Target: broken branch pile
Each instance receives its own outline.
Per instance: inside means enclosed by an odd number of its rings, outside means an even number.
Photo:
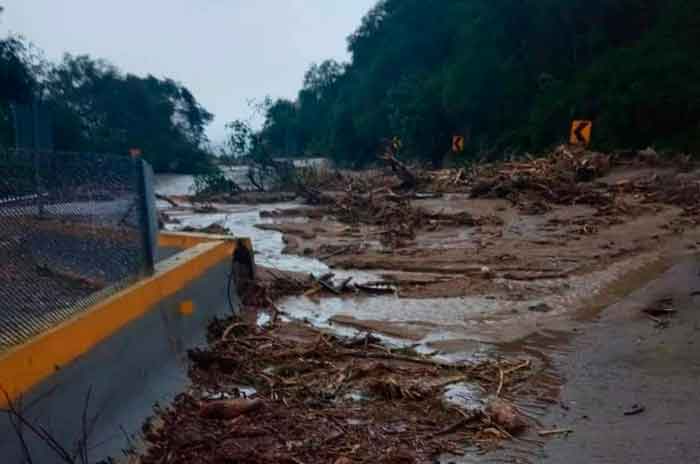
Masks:
[[[687,208],[696,208],[700,199],[700,179],[695,175],[671,173],[665,174],[654,173],[643,177],[619,182],[614,185],[614,189],[621,193],[631,193],[637,195],[645,203],[662,203],[671,204]]]
[[[307,191],[307,202],[317,205],[325,205],[324,213],[335,217],[338,221],[352,225],[360,224],[381,227],[380,240],[385,246],[394,248],[414,239],[417,231],[424,228],[434,230],[442,225],[449,226],[466,226],[471,227],[484,224],[493,224],[498,219],[493,217],[476,218],[466,212],[454,214],[442,213],[432,213],[418,207],[413,206],[411,201],[415,196],[411,194],[401,195],[388,188],[381,188],[365,193],[360,193],[349,187],[343,194],[330,195],[317,191]]]
[[[472,198],[504,198],[519,206],[523,213],[540,214],[548,212],[552,205],[587,205],[598,208],[597,216],[612,218],[638,214],[647,208],[638,205],[658,203],[683,207],[685,216],[700,216],[699,200],[700,178],[696,172],[690,172],[695,165],[687,155],[662,157],[649,148],[630,157],[628,153],[606,154],[561,146],[552,153],[540,158],[532,158],[522,161],[499,162],[474,166],[470,171],[464,169],[435,171],[428,174],[433,191],[469,192]],[[594,181],[617,168],[672,168],[673,172],[655,173],[630,179],[625,179],[613,184]],[[635,204],[631,204],[620,195],[633,195]]]
[[[271,306],[273,302],[284,296],[288,296],[302,293],[311,287],[312,283],[312,279],[308,274],[283,271],[263,266],[256,266],[256,277],[252,285],[240,296],[245,307],[258,308],[266,308]]]
[[[530,362],[521,360],[452,364],[431,359],[406,350],[395,351],[377,344],[378,340],[370,335],[354,338],[337,338],[302,325],[286,324],[263,328],[233,320],[214,322],[210,330],[211,345],[206,349],[190,351],[192,389],[176,399],[172,407],[162,412],[158,427],[154,422],[143,429],[150,449],[141,461],[145,464],[160,463],[318,463],[353,462],[401,463],[428,462],[440,453],[460,454],[466,446],[486,446],[520,431],[526,424],[521,414],[510,402],[500,398],[465,410],[446,402],[443,393],[448,384],[466,383],[476,389],[496,396],[520,389],[535,372]],[[255,393],[247,398],[240,393],[242,386],[255,388]]]
[[[601,205],[609,203],[610,197],[604,189],[598,189],[589,182],[609,171],[611,167],[611,157],[602,153],[573,151],[562,145],[550,155],[546,157],[517,162],[508,162],[485,165],[477,169],[470,180],[472,197],[505,198],[520,204],[523,196],[528,196],[529,200],[538,199],[551,203],[568,205],[575,204]]]

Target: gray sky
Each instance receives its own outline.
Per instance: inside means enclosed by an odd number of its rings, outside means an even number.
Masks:
[[[9,32],[22,34],[45,52],[51,61],[59,60],[63,53],[88,54],[109,60],[124,71],[142,75],[149,73],[159,77],[167,76],[184,83],[216,118],[208,130],[212,142],[219,142],[223,137],[225,123],[233,119],[250,117],[247,99],[269,96],[293,98],[300,87],[304,73],[310,64],[329,58],[347,60],[346,37],[358,26],[363,16],[377,0],[41,0],[0,0],[5,9],[0,26],[2,36]]]

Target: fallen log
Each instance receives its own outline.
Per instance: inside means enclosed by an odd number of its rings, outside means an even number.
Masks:
[[[402,187],[405,188],[414,188],[417,186],[418,182],[416,175],[403,163],[396,158],[394,154],[388,152],[383,155],[380,158],[385,161],[403,182]]]
[[[386,284],[382,285],[374,285],[367,283],[369,284],[354,284],[355,288],[363,292],[373,294],[380,295],[389,294],[393,294],[397,291],[392,287]]]
[[[202,406],[200,413],[201,418],[220,420],[228,420],[233,419],[239,416],[247,414],[263,406],[263,400],[257,399],[240,399],[213,401]]]
[[[539,436],[545,437],[555,435],[568,435],[574,432],[574,430],[569,428],[564,429],[542,430],[541,430],[537,432]]]
[[[176,202],[171,198],[168,196],[156,193],[155,195],[156,199],[164,201],[171,205],[173,207],[180,207],[181,205]]]
[[[342,292],[348,290],[348,286],[350,282],[351,282],[353,278],[352,277],[348,277],[342,281],[341,282],[338,286],[339,291]]]
[[[328,290],[337,295],[341,295],[341,291],[337,288],[330,282],[326,280],[318,280],[319,284],[324,288]]]

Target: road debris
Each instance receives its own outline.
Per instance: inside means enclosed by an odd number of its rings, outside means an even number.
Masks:
[[[484,224],[496,224],[500,223],[498,218],[491,216],[476,218],[465,212],[456,213],[430,212],[412,205],[411,200],[414,195],[401,195],[388,188],[381,188],[364,193],[349,189],[344,192],[334,196],[317,193],[311,196],[304,196],[310,204],[323,205],[324,214],[333,217],[342,223],[352,225],[362,224],[376,226],[382,229],[378,235],[382,244],[391,248],[398,248],[408,243],[414,239],[417,231],[423,229],[435,230],[441,227],[450,227],[461,226],[472,227]],[[331,253],[329,257],[335,255]]]
[[[671,322],[670,318],[678,311],[673,306],[673,298],[663,298],[656,301],[649,306],[643,309],[643,311],[650,320],[654,322],[656,328],[665,329],[669,327]]]
[[[637,415],[642,413],[646,410],[645,406],[638,404],[634,404],[628,409],[624,411],[624,415],[626,416],[630,416]]]
[[[186,227],[181,230],[184,232],[201,233],[205,234],[220,235],[229,235],[232,233],[229,229],[218,223],[214,223],[204,227],[199,228],[195,227]]]
[[[257,399],[238,399],[214,401],[206,403],[201,407],[200,416],[206,419],[229,420],[252,412],[260,408],[263,404],[262,400]]]
[[[645,313],[655,317],[662,316],[670,316],[676,313],[677,311],[673,306],[673,299],[669,298],[665,298],[657,301],[653,304],[643,310]]]
[[[563,435],[568,436],[569,434],[574,433],[574,430],[569,428],[565,428],[563,429],[541,430],[537,432],[539,436],[545,437],[557,435]]]
[[[496,309],[474,316],[475,326],[497,331],[516,317],[541,320],[566,310],[572,295],[579,299],[629,269],[624,267],[586,287],[588,276],[657,250],[684,230],[700,224],[699,175],[695,171],[681,172],[651,155],[643,160],[562,147],[542,157],[439,171],[423,171],[403,163],[394,169],[359,173],[337,172],[298,187],[309,206],[293,212],[271,212],[265,227],[283,232],[292,252],[319,257],[333,265],[382,271],[378,282],[360,283],[329,274],[317,277],[264,270],[255,290],[243,298],[247,307],[270,309],[282,316],[260,326],[244,314],[242,320],[218,321],[210,330],[210,346],[190,352],[192,388],[162,414],[163,426],[147,435],[150,448],[144,464],[164,462],[336,463],[357,462],[428,462],[440,453],[458,453],[469,445],[488,450],[533,424],[520,400],[534,394],[539,361],[514,356],[457,363],[416,353],[413,349],[385,345],[368,333],[352,338],[338,337],[296,321],[275,308],[278,297],[290,294],[340,299],[359,293],[433,298],[485,294]],[[251,387],[256,393],[247,399],[261,405],[243,415],[233,406],[227,419],[201,417],[206,391],[222,392],[232,406],[238,387]],[[426,337],[384,320],[365,322],[352,313],[329,316],[328,323],[418,341]],[[446,400],[447,386],[456,382],[479,388],[478,404],[457,405]],[[675,312],[673,301],[660,301],[645,311],[661,328]],[[575,431],[567,428],[536,431],[539,436],[565,436]],[[559,403],[558,390],[553,389],[536,398]],[[293,215],[302,217],[283,228],[277,223]],[[625,415],[641,414],[643,409],[625,411]],[[629,268],[647,263],[641,259]]]
[[[492,398],[487,405],[485,411],[491,418],[494,423],[502,428],[509,433],[516,433],[526,428],[527,424],[522,415],[512,403],[501,398]]]
[[[535,369],[530,360],[508,359],[453,363],[377,344],[379,340],[369,335],[353,338],[337,337],[298,323],[280,323],[264,327],[248,324],[239,318],[212,323],[209,333],[210,346],[189,351],[192,386],[189,391],[178,396],[171,407],[161,412],[158,427],[146,425],[144,432],[149,449],[141,461],[145,464],[165,462],[194,464],[226,461],[244,463],[291,463],[366,462],[427,462],[439,454],[455,452],[470,445],[487,447],[522,430],[528,425],[513,403],[502,398],[494,398],[485,406],[475,405],[474,410],[463,410],[444,402],[444,388],[459,379],[478,383],[484,391],[514,392],[527,383],[531,387]],[[254,388],[254,395],[244,399],[235,397],[241,385]],[[205,392],[220,392],[232,399],[207,401]]]
[[[537,303],[539,304],[532,305],[528,307],[528,310],[533,312],[544,313],[550,312],[554,309],[551,306],[545,303]]]

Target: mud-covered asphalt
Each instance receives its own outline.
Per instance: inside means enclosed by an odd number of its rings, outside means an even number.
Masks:
[[[598,320],[580,325],[582,333],[561,346],[556,364],[564,377],[560,400],[542,420],[542,426],[547,429],[570,428],[574,432],[547,441],[535,461],[547,463],[700,463],[700,436],[698,432],[700,409],[698,394],[700,377],[700,259],[693,257],[673,267],[661,276],[605,310]],[[643,310],[656,305],[661,301],[677,311],[668,320],[668,327],[663,328],[646,316]]]

